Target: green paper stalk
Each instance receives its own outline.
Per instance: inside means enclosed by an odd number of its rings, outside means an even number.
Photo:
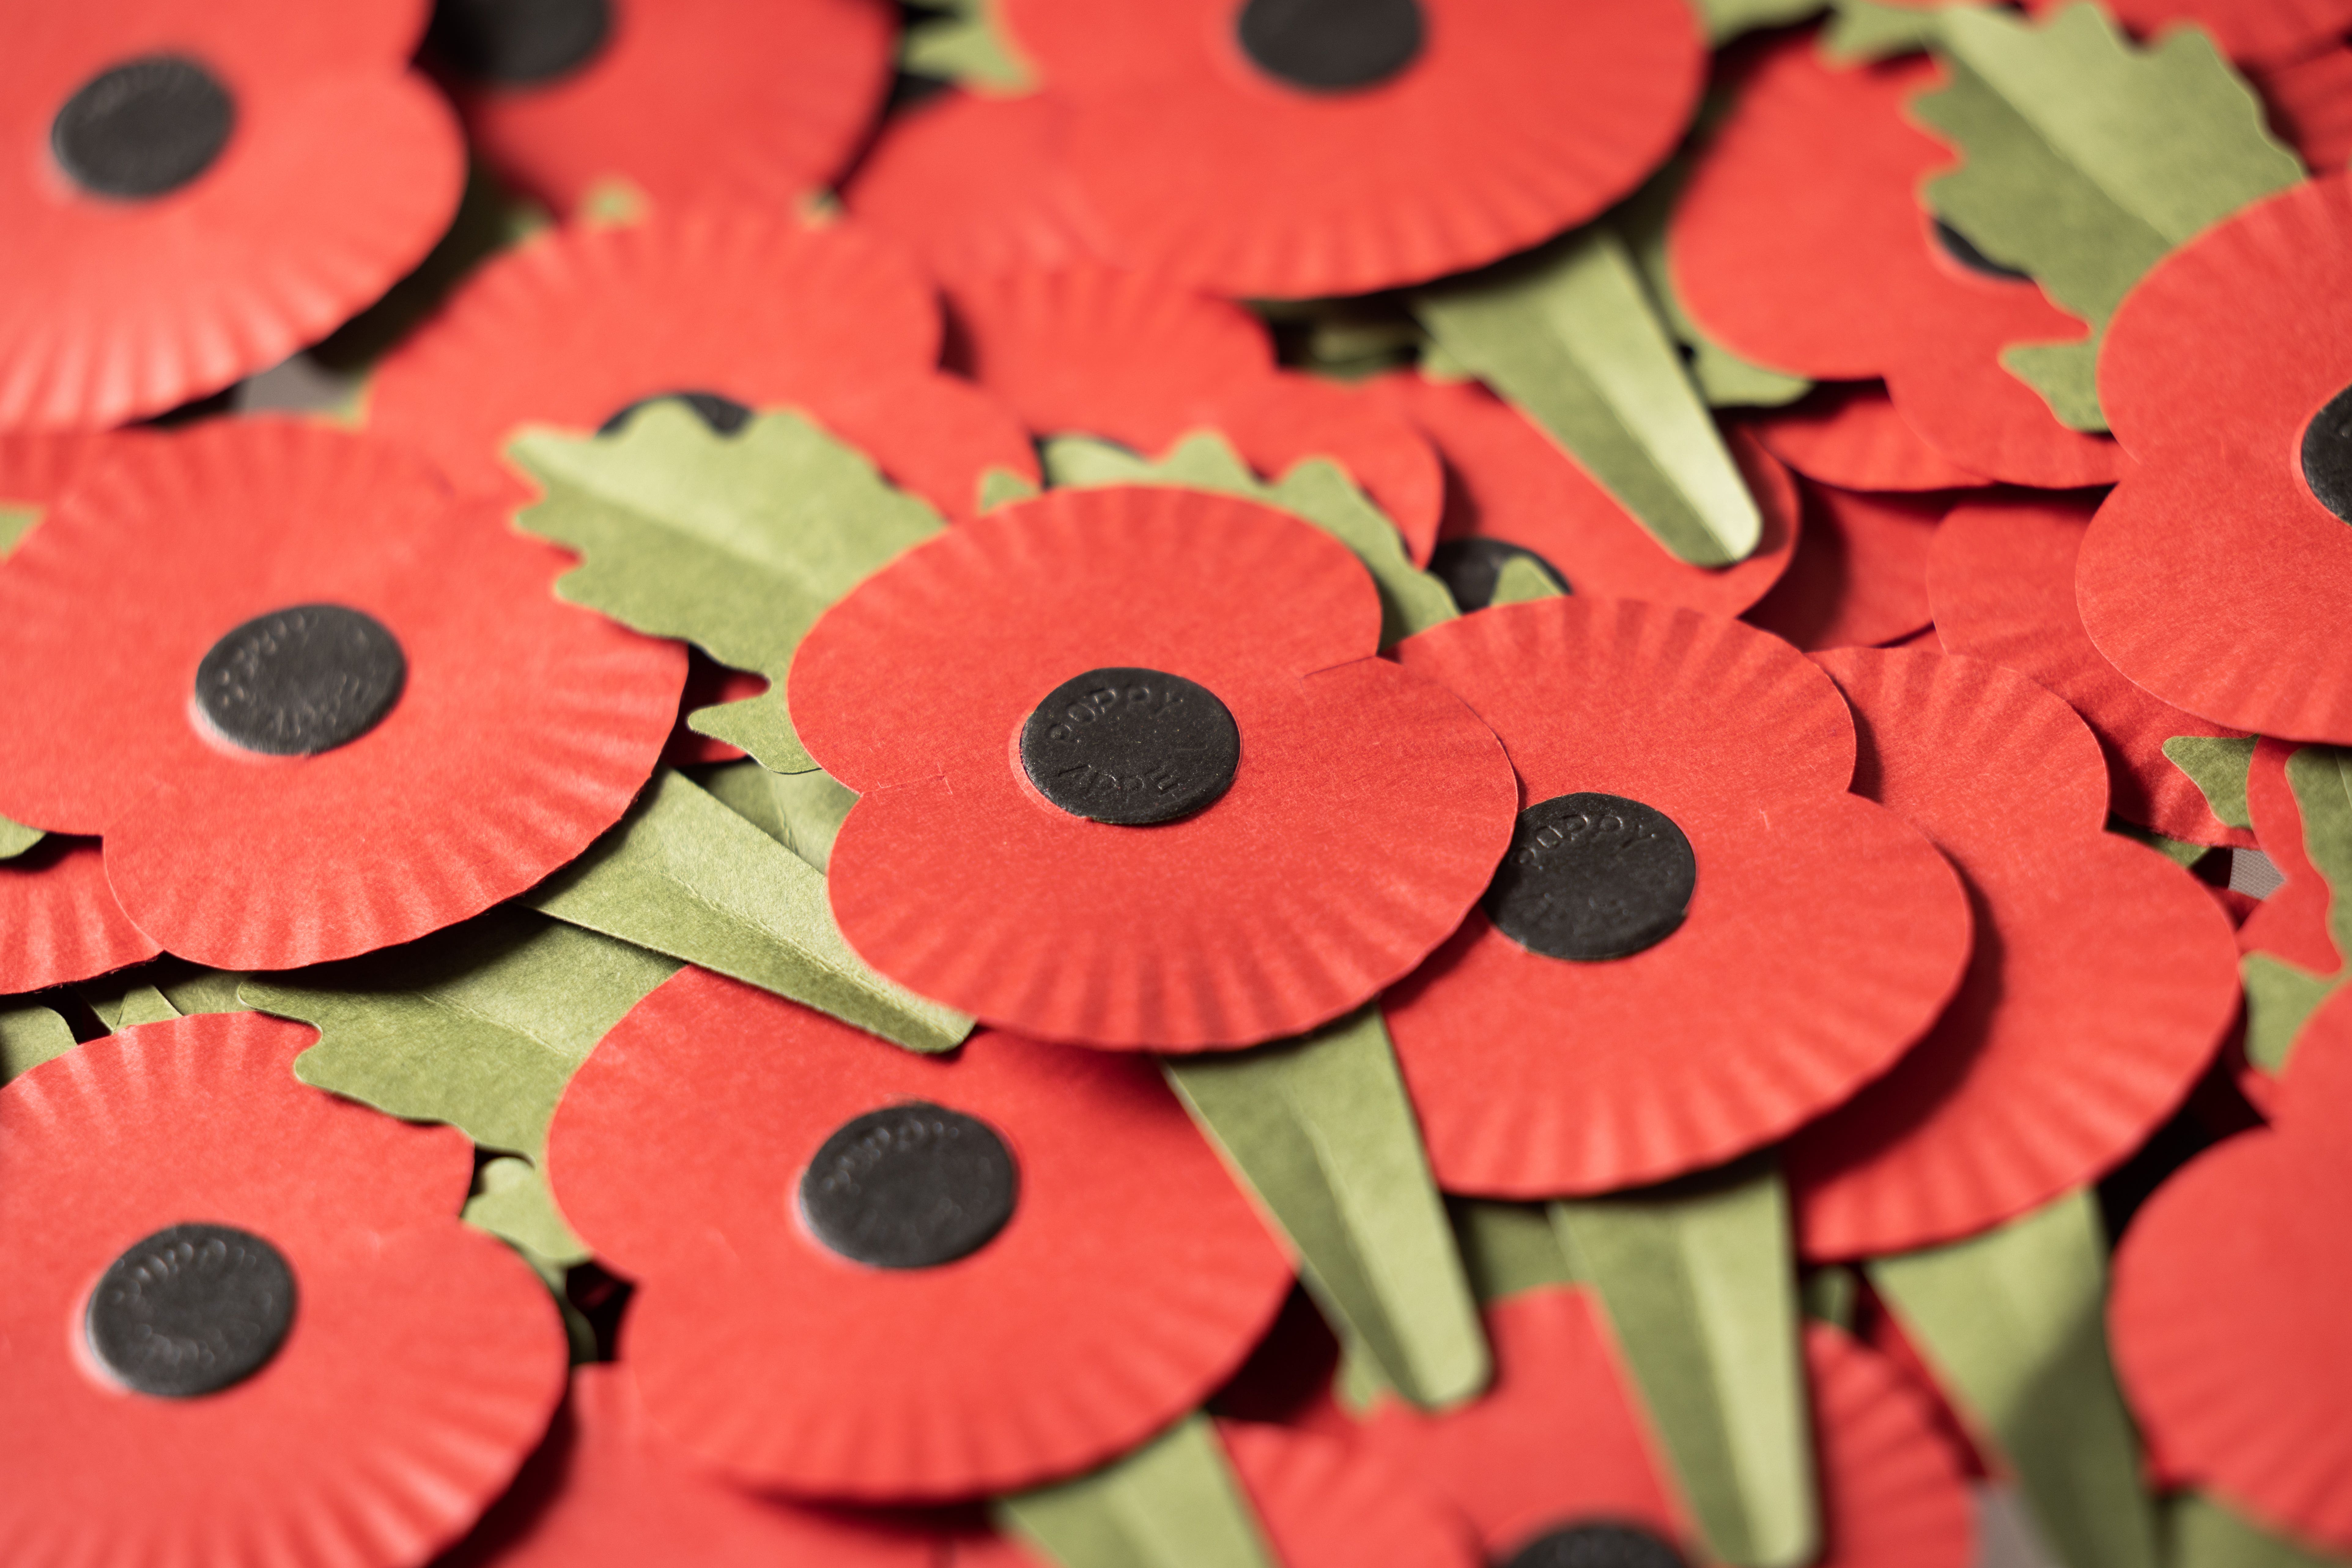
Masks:
[[[1450,1197],[1448,1207],[1465,1268],[1479,1303],[1490,1304],[1529,1290],[1579,1283],[1548,1208],[1533,1204]]]
[[[48,1007],[16,997],[13,1005],[0,1007],[0,1086],[37,1066],[72,1050],[78,1043],[66,1018]]]
[[[1059,1568],[1280,1568],[1209,1419],[1195,1413],[1118,1461],[1076,1479],[1000,1500],[993,1507],[1001,1529],[1023,1538]]]

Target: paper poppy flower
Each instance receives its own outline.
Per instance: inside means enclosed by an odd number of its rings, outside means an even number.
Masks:
[[[2249,79],[2262,99],[2272,128],[2298,153],[2309,169],[2324,174],[2342,169],[2352,157],[2352,48],[2339,39],[2322,51],[2294,62],[2248,71]]]
[[[1946,490],[1985,485],[1985,478],[1952,461],[1918,435],[1897,410],[1882,382],[1834,382],[1818,387],[1789,407],[1748,418],[1745,424],[1774,456],[1808,478],[1849,490],[1906,492]]]
[[[91,840],[50,837],[0,862],[0,929],[9,932],[8,949],[0,957],[0,994],[16,994],[89,978],[155,957],[162,947],[136,927],[120,907],[109,887],[99,845]]]
[[[1500,559],[1517,552],[1531,554],[1552,579],[1572,591],[1646,599],[1727,616],[1739,614],[1762,595],[1786,569],[1797,542],[1798,499],[1788,473],[1749,438],[1731,429],[1726,438],[1763,517],[1759,548],[1745,560],[1721,570],[1693,566],[1674,557],[1571,457],[1523,414],[1475,382],[1437,382],[1406,371],[1381,377],[1366,385],[1370,399],[1401,414],[1433,443],[1444,462],[1445,500],[1433,568],[1446,578],[1465,610],[1483,607],[1493,589],[1480,595],[1470,574],[1499,571]]]
[[[798,1494],[873,1500],[944,1498],[1013,1489],[1108,1460],[1192,1408],[1238,1364],[1277,1309],[1292,1279],[1285,1255],[1149,1063],[982,1031],[951,1058],[919,1057],[770,994],[689,967],[657,990],[604,1037],[558,1105],[547,1165],[562,1212],[603,1260],[638,1282],[621,1342],[654,1422],[701,1459],[750,1484]]]
[[[2140,466],[2103,504],[2083,543],[2074,581],[2084,623],[2094,644],[2124,675],[2170,704],[2238,730],[2305,741],[2352,742],[2352,654],[2338,633],[2352,616],[2352,179],[2338,174],[2258,202],[2168,256],[2126,297],[2110,326],[2099,369],[2100,396],[2119,439]]]
[[[572,1373],[570,1396],[542,1444],[510,1489],[459,1546],[436,1560],[436,1568],[636,1568],[654,1563],[695,1563],[700,1568],[771,1568],[776,1564],[823,1564],[824,1568],[941,1568],[940,1538],[912,1520],[802,1505],[742,1490],[695,1466],[646,1416],[629,1368],[611,1363],[579,1366]]]
[[[824,185],[851,160],[878,114],[891,79],[897,18],[883,0],[560,0],[524,5],[503,0],[438,0],[425,51],[454,95],[474,143],[506,179],[562,212],[571,212],[601,183],[621,180],[664,205],[710,198],[739,199],[782,211]]]
[[[1790,1140],[1786,1157],[1801,1250],[1820,1259],[1909,1251],[1983,1231],[2104,1174],[2130,1156],[2179,1107],[2212,1059],[2238,1008],[2237,949],[2231,923],[2197,879],[2154,850],[2107,832],[2107,772],[2094,735],[2064,702],[2022,675],[1980,661],[1930,652],[1842,649],[1818,658],[1855,710],[1862,737],[1858,787],[1929,835],[1969,885],[1978,935],[1966,981],[1934,1028],[1885,1075]]]
[[[1017,421],[985,394],[938,371],[942,327],[931,288],[898,247],[845,225],[811,226],[790,216],[744,207],[709,207],[660,215],[640,225],[563,229],[530,241],[482,268],[436,317],[387,358],[371,385],[369,428],[431,455],[464,490],[517,504],[536,488],[502,458],[507,441],[526,423],[591,431],[614,426],[643,401],[684,395],[719,430],[739,426],[746,411],[791,406],[869,455],[887,476],[954,518],[974,510],[982,473],[993,466],[1034,481],[1035,458]]]
[[[8,80],[0,92],[0,426],[53,428],[112,425],[173,407],[276,363],[370,303],[425,255],[456,212],[465,169],[459,129],[437,93],[404,68],[424,16],[417,0],[358,0],[325,8],[294,0],[232,0],[194,9],[101,0],[91,5],[31,7],[10,19]]]
[[[538,1279],[508,1248],[457,1222],[472,1173],[471,1150],[461,1134],[404,1124],[296,1083],[290,1063],[315,1033],[255,1014],[222,1014],[133,1027],[35,1067],[0,1091],[0,1244],[9,1258],[10,1287],[0,1300],[0,1366],[13,1417],[0,1427],[0,1551],[12,1562],[282,1562],[392,1568],[422,1563],[468,1528],[536,1446],[562,1394],[567,1352],[561,1324]],[[125,1506],[124,1478],[136,1477],[135,1506]]]
[[[803,742],[825,770],[861,795],[837,837],[828,868],[832,908],[844,934],[866,961],[912,989],[1007,1028],[1107,1047],[1186,1050],[1241,1046],[1303,1032],[1363,1004],[1446,939],[1484,889],[1509,837],[1516,798],[1507,763],[1492,733],[1444,689],[1375,657],[1381,609],[1371,579],[1353,555],[1311,524],[1238,498],[1178,489],[1063,490],[1000,510],[916,546],[834,605],[799,647],[788,698]]]
[[[1440,1184],[1454,1192],[1531,1197],[1611,1191],[1711,1166],[1784,1135],[1885,1071],[1931,1024],[1960,980],[1970,941],[1962,885],[1926,837],[1895,813],[1848,792],[1855,761],[1854,722],[1829,677],[1782,641],[1746,626],[1652,605],[1576,596],[1493,608],[1406,639],[1394,657],[1459,694],[1500,738],[1518,775],[1521,809],[1509,853],[1480,908],[1424,966],[1388,996],[1388,1023]]]
[[[1481,1400],[1440,1415],[1385,1400],[1368,1419],[1359,1440],[1365,1448],[1444,1491],[1471,1519],[1492,1562],[1675,1563],[1696,1547],[1599,1305],[1588,1290],[1549,1287],[1507,1298],[1487,1308],[1486,1325],[1496,1361],[1495,1383]],[[1835,1329],[1809,1324],[1803,1345],[1811,1390],[1823,1537],[1818,1568],[1959,1568],[1972,1561],[1974,1508],[1956,1455],[1934,1430],[1927,1400],[1887,1362]]]
[[[551,595],[563,554],[507,531],[494,508],[458,501],[422,462],[382,443],[294,422],[241,419],[129,445],[74,489],[0,567],[0,658],[16,677],[0,690],[0,814],[50,831],[103,836],[106,877],[130,920],[171,952],[224,970],[276,969],[352,955],[425,934],[524,890],[574,857],[622,815],[650,772],[675,715],[685,660],[677,647],[635,636]]]
[[[1957,161],[1951,151],[1907,120],[1908,100],[1942,81],[1942,68],[1923,55],[1844,70],[1825,64],[1811,34],[1795,34],[1759,49],[1734,77],[1735,106],[1697,156],[1669,229],[1669,258],[1682,302],[1711,336],[1744,357],[1822,380],[1885,380],[1895,408],[1919,436],[1959,468],[2009,482],[2059,488],[2113,481],[2119,467],[2114,441],[2063,426],[2037,392],[1998,363],[2008,343],[2082,337],[2084,324],[2053,307],[2030,280],[1990,273],[1979,257],[1964,262],[1921,201],[1921,182]]]
[[[1788,569],[1768,595],[1748,612],[1746,618],[1805,650],[1888,645],[1922,630],[1931,623],[1926,568],[1937,525],[1951,502],[1947,495],[1864,494],[1812,482],[1801,482],[1807,513],[1798,545]]]
[[[1298,298],[1361,293],[1465,270],[1524,248],[1592,216],[1633,189],[1675,146],[1696,101],[1707,57],[1694,15],[1674,0],[1632,0],[1566,12],[1541,0],[1388,0],[1372,6],[1202,0],[1105,7],[1089,0],[1006,0],[1003,21],[1070,113],[1066,147],[1073,177],[1118,258],[1230,297]]]
[[[2352,1254],[2342,1246],[2341,1217],[2352,1196],[2352,991],[2337,990],[2300,1030],[2276,1100],[2275,1127],[2230,1139],[2184,1168],[2144,1205],[2116,1253],[2108,1325],[2116,1370],[2158,1469],[2171,1479],[2212,1493],[2266,1526],[2332,1553],[2352,1552],[2352,1446],[2341,1416],[2345,1389],[2352,1386],[2352,1343],[2340,1306],[2352,1287]]]

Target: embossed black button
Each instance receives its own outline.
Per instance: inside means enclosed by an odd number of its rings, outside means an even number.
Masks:
[[[521,86],[551,81],[583,67],[604,47],[613,26],[609,0],[437,0],[427,37],[429,50],[460,75],[487,83]]]
[[[1946,254],[1965,269],[1976,274],[2005,281],[2029,282],[2032,279],[2028,272],[2010,267],[1989,257],[1955,226],[1939,217],[1933,220],[1933,231],[1937,241]]]
[[[597,430],[599,436],[612,436],[623,431],[638,412],[656,402],[672,399],[688,406],[714,434],[729,437],[740,432],[752,417],[753,409],[721,395],[706,391],[677,391],[638,399],[611,415]]]
[[[1425,23],[1419,0],[1249,0],[1236,21],[1237,38],[1245,55],[1262,70],[1285,83],[1313,91],[1342,91],[1373,86],[1404,70],[1418,56],[1424,43]]]
[[[242,624],[215,643],[198,667],[194,700],[215,733],[241,749],[269,755],[312,755],[343,745],[372,730],[394,706],[405,682],[405,659],[399,644],[381,623],[362,612],[333,605],[305,605],[273,612]]]
[[[1120,668],[1091,670],[1057,686],[1026,720],[1020,740],[1021,761],[1028,777],[1045,798],[1070,814],[1114,826],[1148,826],[1173,822],[1213,805],[1231,785],[1240,759],[1240,737],[1231,713],[1213,693],[1189,679],[1146,668]]]
[[[2339,519],[2352,522],[2352,387],[2348,387],[2331,399],[2307,424],[2301,443],[2301,463],[2305,480],[2314,496]]]
[[[812,1232],[830,1249],[856,1262],[883,1268],[922,1268],[951,1262],[977,1251],[997,1235],[1013,1215],[1018,1196],[1018,1173],[1010,1151],[995,1130],[974,1117],[926,1101],[909,1101],[858,1116],[828,1137],[803,1175],[799,1189],[801,1210]]]
[[[1685,1558],[1673,1544],[1642,1526],[1615,1522],[1592,1522],[1557,1528],[1536,1538],[1509,1557],[1504,1568],[1686,1568]]]
[[[236,118],[235,104],[224,85],[201,63],[182,56],[159,54],[135,58],[100,72],[70,96],[51,121],[51,147],[58,163],[75,183],[92,195],[119,199],[150,198],[189,184],[212,165],[228,142]]]
[[[1563,594],[1571,591],[1566,576],[1539,554],[1522,546],[1498,539],[1473,536],[1443,541],[1435,547],[1429,563],[1429,571],[1445,584],[1458,607],[1466,613],[1491,605],[1504,567],[1514,560],[1527,560]]]
[[[247,1379],[272,1360],[291,1326],[297,1302],[294,1279],[283,1256],[265,1239],[237,1228],[210,1224],[182,1224],[152,1234],[121,1255],[107,1269],[89,1299],[85,1319],[88,1342],[94,1355],[116,1379],[134,1393],[184,1399],[218,1392]]]
[[[1652,947],[1677,930],[1696,887],[1696,865],[1689,841],[1670,817],[1639,802],[1603,793],[1579,792],[1539,803],[1520,812],[1510,847],[1484,900],[1484,909],[1501,933],[1533,952],[1565,960],[1590,962],[1625,957]]]

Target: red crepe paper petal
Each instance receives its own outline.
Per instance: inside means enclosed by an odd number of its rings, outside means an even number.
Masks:
[[[9,84],[0,98],[0,142],[13,149],[0,180],[0,426],[51,429],[113,424],[165,410],[278,362],[367,305],[425,255],[456,211],[465,171],[461,134],[445,103],[404,65],[422,13],[410,0],[384,0],[320,8],[277,0],[226,0],[195,12],[120,0],[33,9],[11,19]],[[120,201],[86,195],[58,170],[47,146],[58,107],[89,78],[126,58],[163,50],[201,58],[234,97],[236,127],[216,162],[191,183],[161,197]]]
[[[125,1563],[260,1561],[382,1568],[421,1563],[465,1531],[512,1478],[561,1399],[566,1356],[562,1331],[538,1280],[509,1249],[456,1222],[471,1173],[470,1148],[455,1131],[412,1127],[295,1083],[290,1061],[316,1035],[308,1028],[247,1013],[190,1017],[127,1030],[33,1068],[0,1092],[0,1232],[10,1259],[10,1288],[0,1302],[0,1352],[14,1418],[0,1428],[0,1549],[10,1560]],[[92,1282],[122,1250],[158,1229],[192,1220],[235,1226],[264,1237],[283,1253],[298,1280],[299,1308],[281,1350],[251,1378],[200,1399],[163,1400],[125,1394],[86,1367],[74,1331]],[[124,1477],[137,1477],[136,1507],[124,1507]]]
[[[428,324],[386,359],[369,395],[370,428],[430,454],[463,489],[511,503],[534,493],[530,482],[502,460],[506,442],[526,423],[595,431],[614,414],[648,396],[680,391],[713,392],[752,408],[793,407],[869,454],[887,475],[956,518],[974,510],[981,475],[992,465],[1034,480],[1035,458],[1017,423],[986,396],[936,372],[942,330],[930,286],[898,247],[845,224],[812,227],[790,216],[746,208],[697,208],[627,226],[563,230],[536,239],[486,265]]]
[[[1121,258],[1230,297],[1298,298],[1360,293],[1461,271],[1523,248],[1592,216],[1633,188],[1670,151],[1686,123],[1702,82],[1706,51],[1691,12],[1675,0],[1630,0],[1568,14],[1543,0],[1434,0],[1423,5],[1426,39],[1416,60],[1391,79],[1358,91],[1309,92],[1282,84],[1250,63],[1235,41],[1236,0],[1177,0],[1106,9],[1091,0],[1014,0],[1003,7],[1005,22],[1070,110],[1067,147],[1071,171]]]
[[[912,549],[829,610],[797,650],[788,697],[803,742],[828,771],[860,794],[829,861],[831,903],[843,932],[869,963],[922,994],[1024,1033],[1114,1048],[1194,1049],[1238,1046],[1302,1032],[1349,1010],[1406,973],[1451,933],[1486,886],[1509,836],[1517,801],[1501,748],[1454,696],[1372,655],[1380,616],[1372,581],[1351,554],[1310,524],[1237,498],[1175,489],[1066,490],[1000,510]],[[1161,669],[1206,685],[1233,711],[1244,755],[1230,791],[1195,816],[1146,829],[1092,824],[1046,804],[1023,774],[1013,743],[1035,704],[1063,681],[1092,668]],[[1105,920],[1106,910],[1149,910],[1149,918]]]
[[[0,431],[0,507],[44,509],[62,495],[91,462],[122,443],[142,439],[142,432],[60,432]]]
[[[1805,1328],[1803,1344],[1815,1421],[1823,1540],[1816,1568],[1961,1568],[1975,1561],[1976,1505],[1964,1481],[1963,1458],[1944,1436],[1936,1419],[1932,1397],[1893,1363],[1830,1325],[1811,1321]]]
[[[2271,62],[2293,58],[2352,29],[2352,0],[2111,0],[2108,10],[2137,35],[2152,36],[2186,25],[2202,29],[2233,61]],[[2028,9],[2040,17],[2056,13],[2067,0],[2027,0]]]
[[[0,994],[21,994],[97,975],[157,956],[162,948],[137,928],[122,911],[108,884],[99,846],[87,840],[50,839],[0,863],[0,930],[9,933],[7,950],[0,957]]]
[[[1809,505],[1801,537],[1788,572],[1746,618],[1807,651],[1888,644],[1925,629],[1931,621],[1926,568],[1937,525],[1949,505],[1949,497],[1864,494],[1808,482],[1800,487]]]
[[[576,856],[625,811],[652,768],[674,718],[685,660],[675,646],[638,637],[551,595],[562,552],[508,532],[488,506],[454,501],[439,479],[406,453],[352,436],[289,421],[220,422],[126,446],[52,510],[0,570],[0,648],[16,677],[0,694],[0,812],[44,828],[103,834],[107,876],[130,919],[172,952],[223,969],[285,968],[362,952],[425,934],[526,889]],[[208,742],[189,715],[194,670],[218,637],[257,615],[314,602],[342,604],[373,616],[400,639],[408,665],[403,694],[382,723],[345,746],[309,758],[266,758]]]
[[[891,8],[877,0],[608,0],[612,28],[604,46],[584,66],[549,83],[499,88],[453,77],[447,81],[475,143],[505,178],[565,213],[604,182],[621,178],[663,205],[712,198],[737,199],[782,209],[824,185],[851,160],[880,110],[890,82],[896,28]]]
[[[1791,1140],[1787,1157],[1801,1250],[1812,1258],[1842,1258],[1911,1250],[1982,1231],[2104,1174],[2128,1157],[2174,1112],[2208,1066],[2237,1013],[2237,948],[2228,920],[2193,877],[2152,850],[2105,832],[2107,773],[2095,738],[2065,703],[2023,676],[1991,664],[1930,652],[1843,649],[1819,658],[1853,708],[1864,740],[1856,787],[1925,831],[1959,870],[1972,895],[1978,939],[1963,988],[1932,1030],[1885,1076]]]
[[[1774,456],[1806,477],[1846,489],[1867,491],[1923,491],[1961,489],[1988,483],[1984,477],[1957,465],[1921,437],[1895,409],[1882,383],[1830,383],[1784,410],[1751,418],[1747,426]]]
[[[2334,975],[2344,966],[2328,924],[2332,889],[2308,858],[2300,807],[2286,774],[2286,764],[2299,747],[2265,738],[2257,743],[2250,764],[2247,793],[2250,816],[2257,841],[2284,879],[2240,926],[2239,940],[2243,952],[2264,952],[2314,973]]]
[[[1855,757],[1853,721],[1825,675],[1784,643],[1751,627],[1649,605],[1576,596],[1490,609],[1399,644],[1400,662],[1456,690],[1503,740],[1528,805],[1584,789],[1628,796],[1667,814],[1692,843],[1700,870],[1685,921],[1666,940],[1627,959],[1580,963],[1541,956],[1499,934],[1482,911],[1388,1000],[1388,1021],[1440,1184],[1453,1191],[1529,1197],[1609,1191],[1709,1166],[1771,1141],[1838,1103],[1889,1067],[1942,1011],[1968,961],[1969,919],[1960,882],[1924,837],[1893,813],[1845,792]]]
[[[2321,174],[2341,169],[2352,159],[2352,48],[2340,44],[2293,63],[2250,71],[2250,79],[2265,104],[2272,128],[2295,149],[2309,168]]]
[[[2257,203],[2168,256],[2132,290],[2112,321],[2100,365],[2101,397],[2119,438],[2143,466],[2107,499],[2082,546],[2076,592],[2090,638],[2125,675],[2171,704],[2244,731],[2307,741],[2352,742],[2352,662],[2339,632],[2352,618],[2352,530],[2310,493],[2297,456],[2307,422],[2352,379],[2352,179],[2336,175]]]
[[[2001,495],[1965,500],[1947,516],[1936,534],[1927,575],[1937,629],[1946,650],[1984,658],[2027,675],[2067,700],[2091,727],[2107,758],[2115,814],[2177,839],[2202,844],[2250,847],[2254,836],[2220,822],[2199,787],[2162,752],[2163,743],[2175,736],[2242,733],[2176,709],[2136,685],[2106,660],[2084,629],[2074,594],[2077,560],[2096,501],[2079,496]]]
[[[1682,301],[1712,336],[1745,357],[1823,380],[1885,379],[1894,405],[1917,435],[1961,469],[2010,482],[2059,488],[2112,481],[2119,464],[2113,441],[2064,428],[2035,391],[1999,364],[1998,353],[2009,343],[2081,338],[2084,324],[2053,307],[2034,286],[1971,274],[1940,252],[1918,192],[1923,181],[1954,163],[1952,152],[1906,120],[1907,100],[1941,81],[1941,68],[1923,56],[1858,68],[1832,69],[1808,34],[1788,36],[1748,58],[1733,110],[1697,158],[1670,227],[1670,258]]]
[[[688,967],[612,1030],[570,1085],[550,1131],[549,1175],[565,1215],[603,1258],[639,1281],[623,1342],[651,1415],[674,1439],[740,1479],[796,1493],[870,1499],[941,1498],[1016,1489],[1108,1459],[1196,1405],[1245,1357],[1291,1285],[1287,1259],[1149,1063],[982,1032],[951,1058],[918,1057],[764,992]],[[792,1218],[800,1174],[824,1139],[855,1116],[905,1100],[929,1100],[987,1121],[1011,1146],[1020,1170],[1020,1204],[1003,1231],[967,1258],[929,1269],[869,1269],[829,1252]]]
[[[1796,489],[1785,469],[1736,426],[1727,432],[1727,443],[1763,514],[1758,551],[1732,567],[1717,570],[1692,566],[1673,557],[1569,455],[1525,416],[1475,382],[1434,383],[1415,373],[1398,373],[1367,384],[1370,397],[1399,411],[1435,444],[1445,468],[1445,509],[1439,538],[1487,537],[1519,544],[1548,561],[1577,592],[1643,599],[1724,616],[1736,616],[1759,599],[1786,569],[1797,542],[1799,505]]]

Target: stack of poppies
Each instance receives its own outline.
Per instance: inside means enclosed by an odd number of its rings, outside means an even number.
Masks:
[[[1004,1568],[2309,1568],[2352,1549],[2352,0],[438,0],[0,1],[0,1561],[36,1566]]]

